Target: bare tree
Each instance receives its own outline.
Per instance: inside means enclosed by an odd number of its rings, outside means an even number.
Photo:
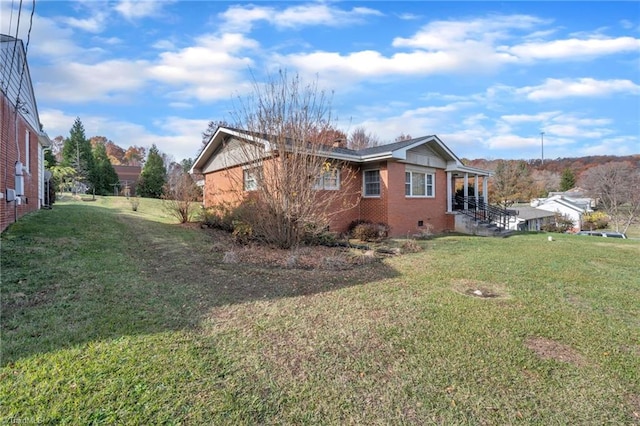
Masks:
[[[615,226],[616,232],[626,232],[629,226],[640,212],[640,194],[638,190],[640,186],[640,168],[628,162],[611,162],[588,169],[581,177],[583,187],[588,190],[590,195],[597,200],[598,204],[610,217]]]
[[[404,132],[403,131],[400,135],[395,138],[394,142],[399,142],[409,140],[413,139],[412,138],[410,134],[404,134]]]
[[[535,191],[530,170],[525,162],[521,160],[519,161],[510,160],[508,161],[502,160],[497,163],[491,187],[490,196],[491,201],[506,207],[518,201],[529,201]]]
[[[379,145],[379,138],[372,133],[367,131],[365,127],[359,126],[361,127],[357,127],[352,131],[348,141],[348,147],[355,150],[358,150]]]
[[[180,221],[180,223],[185,223],[190,221],[197,205],[197,201],[201,198],[201,193],[200,189],[195,183],[192,177],[184,168],[181,164],[174,162],[168,166],[167,181],[163,189],[163,205],[165,210],[171,215]]]
[[[254,83],[253,93],[243,98],[239,98],[233,112],[235,121],[241,125],[251,143],[240,144],[235,164],[242,164],[242,171],[235,167],[235,173],[228,172],[227,176],[234,181],[232,187],[240,189],[237,193],[237,201],[244,206],[239,210],[242,220],[251,226],[253,234],[261,237],[267,242],[283,248],[290,248],[299,244],[307,231],[324,229],[328,224],[332,215],[352,206],[345,195],[345,188],[349,188],[354,172],[342,162],[331,159],[331,152],[335,147],[332,140],[336,134],[333,127],[329,98],[325,92],[318,89],[316,83],[304,84],[297,75],[290,78],[285,71],[281,71],[264,84]]]

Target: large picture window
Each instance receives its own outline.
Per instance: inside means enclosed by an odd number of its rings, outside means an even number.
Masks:
[[[380,170],[366,170],[363,172],[364,192],[364,197],[373,197],[381,195],[380,174]]]
[[[410,197],[434,197],[434,189],[435,175],[431,173],[420,172],[416,171],[407,171],[405,174],[405,196]]]
[[[314,189],[321,190],[340,190],[340,170],[337,168],[333,168],[329,170],[324,172],[323,172],[317,177],[314,185]]]

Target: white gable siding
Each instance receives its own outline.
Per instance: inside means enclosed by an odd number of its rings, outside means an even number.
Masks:
[[[204,174],[213,172],[236,166],[250,162],[249,159],[253,156],[256,160],[262,157],[264,150],[233,137],[227,141],[222,143],[212,155],[210,159],[203,168]]]
[[[437,154],[430,148],[426,145],[422,145],[407,151],[407,157],[406,162],[409,163],[423,166],[439,168],[446,168],[446,161]]]
[[[35,132],[40,132],[40,126],[38,113],[28,66],[25,61],[23,46],[22,41],[8,40],[3,39],[0,43],[0,86],[12,106],[15,106],[18,96],[20,101],[18,112]]]
[[[562,204],[554,200],[550,200],[552,201],[547,201],[537,206],[538,209],[540,209],[556,213],[558,213],[571,219],[575,227],[581,227],[581,219],[584,212],[579,209]]]

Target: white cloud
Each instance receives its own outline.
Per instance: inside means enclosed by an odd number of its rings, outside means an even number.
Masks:
[[[640,94],[640,86],[629,80],[598,80],[591,78],[563,79],[558,79],[548,78],[542,85],[536,86],[528,86],[516,90],[516,93],[526,95],[528,99],[535,101],[539,101],[551,99],[558,99],[570,97],[598,97],[610,95],[616,93]]]
[[[174,50],[176,47],[174,42],[170,40],[162,39],[164,40],[159,40],[151,46],[154,48],[160,50]]]
[[[608,38],[602,37],[597,38],[579,39],[576,38],[561,40],[530,42],[510,47],[504,47],[503,50],[520,58],[526,60],[554,59],[565,60],[580,58],[589,58],[619,53],[636,52],[640,49],[640,39],[629,37]]]
[[[601,140],[597,144],[589,145],[583,148],[584,155],[620,155],[618,156],[637,154],[638,152],[638,147],[640,144],[640,140],[637,135],[633,136],[624,136],[605,138]]]
[[[504,115],[500,117],[501,120],[511,124],[530,123],[544,123],[557,116],[563,113],[560,111],[551,111],[549,112],[542,112],[534,114],[518,114]]]
[[[411,13],[401,13],[396,15],[399,19],[404,20],[414,20],[421,19],[422,17],[422,15],[415,14]]]
[[[273,7],[259,6],[252,5],[242,6],[235,5],[230,7],[218,16],[223,20],[222,31],[243,32],[251,32],[255,23],[262,21],[281,29],[290,28],[297,28],[305,26],[330,26],[334,27],[360,23],[366,16],[378,16],[382,15],[379,11],[364,7],[355,7],[348,11],[340,9],[324,3],[291,6],[280,10]]]
[[[406,38],[398,37],[393,40],[393,47],[409,47],[432,51],[457,50],[470,43],[478,43],[491,47],[495,41],[510,37],[509,31],[530,29],[544,22],[540,18],[524,15],[510,15],[508,16],[493,16],[486,18],[473,19],[465,21],[435,21],[426,25],[412,37]]]
[[[536,137],[524,137],[514,134],[501,134],[503,135],[498,135],[487,138],[487,145],[489,149],[499,150],[506,149],[523,148],[540,147],[540,138]]]
[[[146,85],[146,75],[145,70],[148,66],[145,61],[110,60],[90,65],[74,62],[56,65],[44,70],[49,78],[38,83],[35,90],[39,98],[60,102],[106,102],[117,100],[125,93],[134,91]]]
[[[336,52],[319,51],[308,53],[296,53],[286,56],[278,56],[274,59],[280,63],[290,65],[310,75],[317,73],[330,80],[337,81],[336,77],[354,79],[376,76],[401,75],[428,75],[450,73],[468,73],[491,72],[505,64],[514,63],[519,59],[506,50],[498,50],[495,45],[498,40],[511,38],[510,31],[527,30],[544,22],[539,18],[523,15],[510,15],[463,21],[437,21],[427,24],[410,38],[396,37],[391,46],[399,49],[410,48],[411,52],[398,52],[386,57],[376,50],[366,50],[343,54]]]
[[[58,19],[68,26],[74,28],[82,30],[87,32],[94,33],[99,33],[103,31],[106,25],[107,13],[101,12],[87,18],[81,19],[73,17],[62,17]]]
[[[149,68],[149,74],[154,80],[181,87],[172,95],[183,98],[196,98],[203,101],[210,101],[216,99],[229,98],[233,91],[243,89],[245,84],[241,82],[240,72],[246,70],[253,64],[253,60],[247,56],[234,56],[239,52],[245,53],[258,48],[258,43],[239,34],[225,34],[220,37],[209,35],[203,36],[197,39],[195,45],[175,52],[165,52],[160,54],[159,61]]]
[[[114,8],[114,10],[123,16],[126,20],[134,20],[149,17],[157,16],[165,5],[171,3],[171,1],[129,0],[120,0],[118,4]]]
[[[94,40],[98,42],[112,46],[122,44],[123,40],[121,38],[115,37],[110,37],[106,38],[102,37],[94,37]]]

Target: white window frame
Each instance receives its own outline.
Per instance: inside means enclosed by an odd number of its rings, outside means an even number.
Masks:
[[[243,191],[256,191],[258,188],[259,173],[260,173],[258,168],[244,168],[243,171]]]
[[[363,170],[363,187],[362,189],[363,197],[373,198],[377,198],[381,197],[382,190],[380,169],[371,169],[367,170]],[[368,172],[377,172],[378,176],[378,182],[366,182],[366,176]],[[367,188],[367,184],[374,184],[377,183],[378,187],[378,193],[368,193]]]
[[[433,171],[407,167],[405,170],[405,197],[410,198],[435,198],[435,172]],[[424,175],[424,185],[425,193],[416,195],[414,192],[414,175]]]
[[[317,190],[340,190],[340,169],[334,167],[327,171],[322,172],[316,179],[313,189]],[[335,173],[335,178],[333,177]]]

